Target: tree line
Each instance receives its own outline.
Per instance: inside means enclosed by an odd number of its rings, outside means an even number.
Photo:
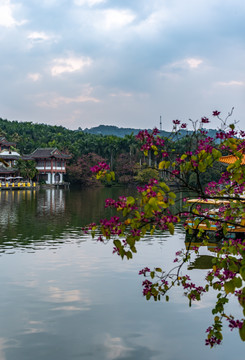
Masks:
[[[153,151],[149,152],[151,156],[146,157],[140,150],[140,145],[133,132],[122,137],[112,135],[92,134],[86,131],[79,130],[71,130],[61,126],[55,126],[44,124],[38,124],[30,122],[9,121],[9,120],[0,118],[0,136],[5,136],[7,140],[16,143],[16,150],[21,154],[30,154],[37,148],[55,147],[64,152],[72,155],[72,159],[67,166],[67,180],[73,183],[84,185],[93,185],[97,183],[95,179],[91,176],[90,168],[100,161],[105,161],[110,164],[111,169],[116,173],[116,181],[120,183],[145,182],[151,178],[160,176],[161,174],[157,168],[157,161]],[[182,155],[186,149],[186,134],[184,137],[183,132],[174,138],[169,137],[167,141],[170,150]],[[212,173],[208,174],[206,181],[207,183],[211,177],[217,177],[220,171],[219,169],[213,169]],[[189,181],[196,182],[194,175],[190,176]]]

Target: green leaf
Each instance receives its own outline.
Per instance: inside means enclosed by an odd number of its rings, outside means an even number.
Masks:
[[[203,162],[199,162],[198,166],[198,170],[201,172],[205,172],[206,170],[206,166]]]
[[[109,183],[111,180],[111,175],[108,173],[106,173],[106,179]]]
[[[150,292],[146,294],[146,300],[150,300],[151,296],[151,293]]]
[[[239,330],[240,337],[242,341],[245,341],[245,322],[243,322],[243,324],[241,328]]]
[[[135,198],[131,196],[130,196],[128,197],[127,198],[127,205],[134,205],[135,203]]]
[[[186,153],[185,155],[184,153],[181,157],[181,160],[185,160],[187,157]]]
[[[170,189],[168,185],[166,183],[162,182],[159,184],[162,189],[166,192],[168,192]]]
[[[125,207],[123,210],[123,216],[125,217],[127,214],[128,213],[128,209]]]
[[[215,159],[216,159],[220,158],[222,154],[221,153],[220,151],[214,148],[212,150],[212,154]]]
[[[134,246],[130,247],[130,248],[133,253],[137,253],[136,247]]]
[[[115,180],[115,172],[113,171],[111,171],[110,175],[111,173],[111,178],[114,182]]]
[[[158,170],[163,170],[165,167],[165,161],[161,161],[159,164],[158,168],[160,169]]]
[[[116,248],[121,249],[122,247],[121,241],[119,240],[114,240],[113,242]]]
[[[176,198],[176,194],[172,192],[169,192],[168,195],[171,199],[175,199]]]
[[[225,291],[227,294],[230,293],[234,293],[235,289],[235,280],[233,279],[229,281],[224,283],[224,287]]]
[[[149,204],[154,210],[158,210],[158,205],[157,205],[158,203],[157,199],[153,197],[151,199],[150,197]]]
[[[127,240],[128,245],[131,247],[135,246],[135,242],[136,240],[134,238],[130,237],[128,237]]]
[[[229,270],[235,273],[238,272],[238,266],[234,263],[236,262],[232,261],[230,263]]]
[[[168,226],[169,231],[171,235],[174,235],[174,228],[175,230],[174,225],[173,223],[169,223]]]
[[[242,285],[242,281],[240,277],[236,277],[232,280],[234,280],[234,284],[236,288],[240,288]]]
[[[241,275],[243,280],[245,280],[245,265],[241,267],[240,270],[240,275]]]

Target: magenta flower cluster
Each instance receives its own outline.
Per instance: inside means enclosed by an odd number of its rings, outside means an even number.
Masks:
[[[151,271],[148,267],[147,267],[143,268],[143,269],[139,271],[139,275],[143,275],[146,276],[147,274],[147,273]]]
[[[96,173],[100,172],[98,171],[109,170],[110,168],[110,166],[104,162],[100,162],[100,163],[97,164],[99,165],[96,165],[90,168],[91,172]]]
[[[122,224],[119,217],[118,216],[114,216],[109,219],[101,219],[100,222],[101,228],[102,226],[103,234],[107,237],[109,237],[111,235],[120,235],[122,232],[121,226]]]
[[[143,292],[142,290],[144,296],[148,294],[149,293],[151,293],[152,289],[152,285],[153,285],[151,281],[147,280],[144,280],[142,283],[143,288]]]
[[[206,152],[211,154],[214,146],[213,143],[214,139],[210,137],[207,137],[204,139],[199,140],[198,145],[197,151],[196,152],[197,154],[201,152],[203,149]]]
[[[243,325],[243,321],[239,320],[234,320],[234,318],[227,318],[228,323],[229,321],[229,326],[231,330],[232,330],[236,328],[237,328],[241,329]]]
[[[141,147],[141,151],[148,151],[153,147],[161,147],[165,145],[165,140],[159,137],[160,136],[155,137],[159,132],[160,131],[156,128],[154,128],[152,132],[153,133],[150,133],[146,130],[142,130],[135,136],[139,141],[143,143]]]

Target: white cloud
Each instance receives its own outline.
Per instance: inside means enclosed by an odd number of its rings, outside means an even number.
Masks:
[[[146,38],[150,37],[150,36],[159,34],[159,30],[163,27],[165,27],[168,22],[169,16],[168,11],[165,9],[158,9],[158,11],[154,11],[151,13],[144,19],[137,24],[134,28],[135,32],[143,36]]]
[[[27,37],[27,38],[29,42],[29,47],[31,48],[35,45],[36,45],[47,42],[46,43],[56,42],[57,40],[57,36],[46,34],[48,33],[42,32],[31,32]]]
[[[221,86],[229,87],[232,86],[244,86],[245,84],[245,82],[241,81],[231,80],[233,81],[223,82],[217,82],[216,85]]]
[[[29,73],[28,76],[29,79],[35,82],[39,80],[40,80],[41,76],[41,74],[39,73]]]
[[[84,70],[82,69],[89,66],[92,64],[92,60],[88,57],[70,57],[66,58],[57,58],[53,60],[53,64],[54,64],[51,68],[51,72],[52,76],[57,76],[63,73],[71,73],[77,71]]]
[[[203,60],[198,58],[187,58],[173,63],[171,64],[170,65],[171,68],[180,69],[195,69],[199,67],[203,62]]]
[[[186,58],[186,63],[188,64],[190,68],[195,68],[199,67],[199,65],[203,63],[203,60],[199,59],[191,58],[187,59]]]
[[[98,4],[104,3],[107,1],[105,0],[74,0],[74,4],[78,6],[80,6],[87,5],[91,7]]]
[[[49,36],[43,32],[32,32],[32,33],[28,35],[28,39],[34,41],[42,41],[49,40],[50,38],[50,36]]]
[[[186,58],[163,66],[159,72],[160,77],[165,77],[165,78],[170,80],[175,81],[180,79],[180,74],[182,75],[184,71],[197,70],[200,65],[204,63],[204,60],[203,60],[199,58],[193,58],[189,57],[191,58]]]
[[[39,101],[37,105],[41,107],[57,108],[61,106],[62,105],[66,105],[78,103],[83,103],[88,102],[99,103],[100,101],[99,99],[94,97],[90,95],[92,91],[91,87],[84,90],[84,94],[74,97],[70,97],[62,96],[55,94],[46,94],[42,96],[46,99]]]
[[[136,16],[130,11],[128,10],[122,10],[108,9],[110,10],[106,10],[102,11],[101,17],[101,21],[99,23],[100,26],[106,30],[119,29],[133,22]]]
[[[25,20],[21,21],[17,21],[14,17],[13,14],[15,6],[10,3],[10,0],[2,0],[0,6],[0,26],[7,27],[7,28],[12,27],[17,25],[21,25],[25,23],[26,22]]]
[[[111,93],[110,96],[115,97],[131,97],[134,95],[132,93],[120,92],[116,93]]]

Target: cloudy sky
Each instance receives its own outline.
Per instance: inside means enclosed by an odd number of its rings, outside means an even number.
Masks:
[[[0,117],[10,120],[29,121],[54,125],[61,125],[71,129],[92,127],[102,124],[115,125],[120,127],[151,128],[158,125],[162,115],[163,129],[170,130],[173,118],[185,121],[211,115],[213,110],[220,110],[224,116],[234,107],[234,119],[240,121],[239,126],[245,130],[245,0],[0,0]]]

